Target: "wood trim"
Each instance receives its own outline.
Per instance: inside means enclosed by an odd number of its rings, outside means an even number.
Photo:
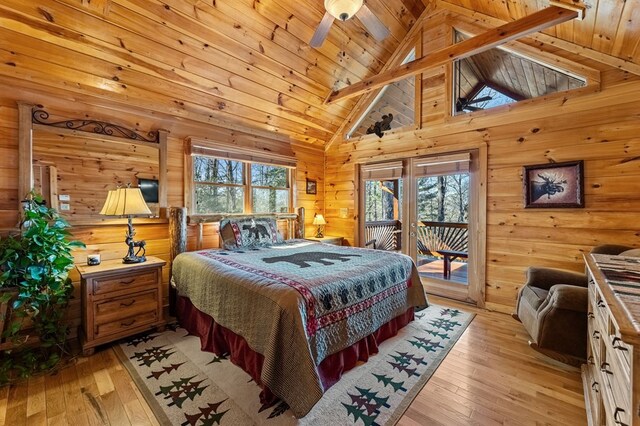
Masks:
[[[559,48],[568,52],[576,54],[585,57],[621,70],[640,75],[640,65],[628,60],[623,59],[582,46],[570,42],[565,40],[542,33],[529,34],[529,37],[541,43]],[[505,23],[506,21],[450,3],[443,0],[437,0],[437,6],[439,9],[446,10],[471,18],[478,22],[493,26],[497,26]]]
[[[391,70],[386,71],[372,77],[353,84],[341,90],[332,92],[324,103],[329,104],[370,92],[385,85],[401,80],[409,76],[418,74],[427,69],[442,65],[454,60],[465,58],[490,49],[507,42],[577,18],[579,12],[556,6],[551,6],[520,19],[513,21],[451,46],[436,51],[421,58]]]
[[[26,196],[32,190],[34,183],[33,169],[32,167],[33,161],[32,138],[33,128],[32,115],[33,104],[18,102],[18,196],[19,200]],[[18,210],[22,212],[22,207],[20,202],[18,202]]]
[[[158,130],[159,166],[159,189],[158,200],[160,208],[159,215],[161,217],[167,217],[168,211],[168,199],[167,195],[168,187],[168,132],[165,130]]]

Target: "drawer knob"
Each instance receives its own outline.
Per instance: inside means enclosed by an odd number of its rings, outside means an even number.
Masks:
[[[134,282],[136,280],[134,279],[130,279],[125,281],[121,280],[120,283],[122,285],[128,285]]]
[[[132,325],[134,324],[136,320],[134,319],[131,320],[127,322],[121,322],[121,326],[123,327],[127,327]]]
[[[120,303],[120,306],[123,307],[128,307],[133,305],[136,301],[137,300],[133,299],[131,301],[127,303],[123,302]]]
[[[625,351],[629,351],[627,350],[629,349],[621,345],[622,339],[618,337],[613,337],[612,341],[612,345],[614,349]]]

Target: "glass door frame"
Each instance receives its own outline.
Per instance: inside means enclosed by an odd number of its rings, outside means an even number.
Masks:
[[[487,210],[487,187],[488,161],[486,144],[467,144],[467,148],[460,151],[439,150],[431,155],[420,155],[419,157],[403,158],[402,224],[401,248],[403,253],[412,257],[415,263],[417,254],[417,233],[415,229],[417,217],[416,188],[416,179],[413,175],[413,165],[416,160],[424,160],[434,156],[441,156],[466,152],[470,153],[471,161],[469,165],[470,185],[470,202],[468,226],[469,244],[468,283],[464,290],[455,287],[451,288],[451,282],[443,279],[421,278],[423,284],[429,282],[428,292],[435,295],[471,303],[481,308],[485,307],[486,267],[486,232]],[[360,167],[365,164],[356,165],[357,202],[356,243],[362,247],[364,236],[365,220],[363,184],[366,179],[360,173]]]

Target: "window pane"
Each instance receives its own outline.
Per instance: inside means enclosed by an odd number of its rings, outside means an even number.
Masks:
[[[259,186],[265,186],[285,188],[287,187],[287,169],[283,167],[272,166],[261,164],[251,164],[251,177],[252,185]]]
[[[228,187],[212,185],[195,184],[196,214],[225,213],[243,213],[244,201],[244,188]]]
[[[252,191],[253,199],[252,204],[253,202],[252,209],[253,213],[277,213],[288,212],[289,200],[289,190],[283,189],[275,189],[253,188]]]
[[[469,174],[463,173],[464,174],[443,175],[419,178],[417,179],[418,203],[418,216],[420,221],[449,222],[467,223],[468,219],[469,197]]]
[[[365,186],[365,221],[370,222],[393,220],[399,220],[401,216],[400,206],[401,208],[402,179],[397,180],[383,181],[378,180],[366,181]]]
[[[193,156],[194,182],[208,182],[215,183],[238,184],[243,184],[243,162],[209,157]]]

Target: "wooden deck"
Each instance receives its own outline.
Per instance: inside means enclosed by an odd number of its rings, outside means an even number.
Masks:
[[[493,313],[431,296],[431,302],[477,312],[477,316],[409,408],[399,423],[404,426],[429,425],[538,425],[586,425],[586,417],[579,371],[548,359],[529,348],[527,344],[528,337],[521,324],[504,314]],[[79,358],[76,363],[52,376],[40,376],[10,387],[0,388],[0,425],[20,426],[25,425],[154,425],[158,424],[146,402],[109,346],[86,358]]]
[[[418,263],[418,270],[421,277],[445,279],[443,271],[444,271],[444,261],[441,259],[436,260],[420,257]],[[466,262],[454,261],[451,264],[451,274],[448,280],[464,284],[468,284],[468,274],[467,276],[468,266]]]

